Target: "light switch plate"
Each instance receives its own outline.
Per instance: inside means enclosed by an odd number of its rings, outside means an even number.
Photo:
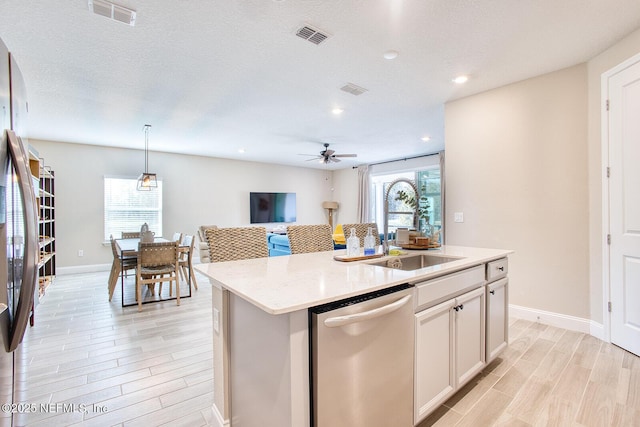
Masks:
[[[464,221],[463,212],[455,212],[454,215],[454,222],[459,223],[465,222]]]

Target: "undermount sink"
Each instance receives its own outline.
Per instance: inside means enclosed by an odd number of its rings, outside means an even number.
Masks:
[[[420,254],[416,255],[389,258],[382,261],[372,262],[368,264],[372,265],[409,271],[410,271],[460,260],[463,258],[458,258],[426,254]]]

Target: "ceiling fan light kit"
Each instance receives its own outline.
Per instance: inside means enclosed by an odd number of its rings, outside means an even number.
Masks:
[[[313,155],[312,154],[313,158],[306,161],[314,160],[318,160],[317,161],[322,164],[337,163],[341,161],[340,158],[357,157],[357,154],[335,154],[335,150],[329,149],[329,143],[323,143],[325,149],[320,152],[319,155]]]

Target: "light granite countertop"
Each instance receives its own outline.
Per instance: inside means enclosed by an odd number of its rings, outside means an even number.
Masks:
[[[405,251],[403,256],[424,253],[437,256],[455,257],[461,259],[455,261],[411,271],[406,271],[371,265],[370,264],[390,257],[359,261],[343,262],[334,260],[334,255],[344,255],[345,250],[312,253],[215,263],[198,264],[194,267],[221,287],[244,299],[270,314],[276,315],[288,313],[405,283],[415,283],[447,274],[507,256],[514,251],[509,250],[451,246],[444,246],[438,250],[418,251]]]

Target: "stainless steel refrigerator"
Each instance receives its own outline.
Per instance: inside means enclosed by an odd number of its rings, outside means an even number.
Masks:
[[[3,405],[0,414],[0,426],[13,426],[11,405],[17,403],[15,398],[17,364],[20,359],[20,345],[32,312],[37,284],[38,247],[37,224],[37,205],[32,175],[29,166],[26,141],[22,140],[19,135],[25,135],[27,109],[25,85],[15,60],[0,39],[0,130],[2,134],[0,142],[0,169],[3,173],[0,177],[0,331],[4,345],[0,349],[0,404]]]

